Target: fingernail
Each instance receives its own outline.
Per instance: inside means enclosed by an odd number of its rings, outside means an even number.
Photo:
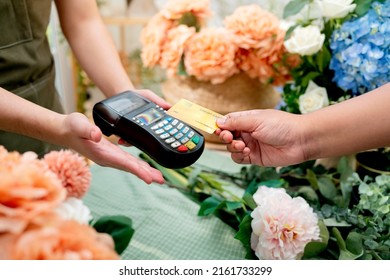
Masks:
[[[217,125],[221,125],[225,124],[226,120],[226,118],[218,118],[216,121]]]

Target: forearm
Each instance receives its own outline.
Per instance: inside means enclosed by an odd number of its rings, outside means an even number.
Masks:
[[[93,81],[103,92],[107,96],[111,96],[119,92],[134,88],[125,70],[122,65],[118,52],[109,33],[100,16],[96,4],[94,0],[85,1],[71,0],[57,0],[56,3],[60,18],[63,31],[75,55],[81,66]]]
[[[390,82],[384,86],[364,95],[333,105],[306,115],[302,115],[302,123],[305,127],[304,131],[307,150],[307,158],[311,159],[336,156],[345,155],[369,149],[390,146],[390,113],[389,109],[390,101]]]
[[[0,87],[0,130],[2,130],[15,133],[20,134],[55,144],[62,145],[62,141],[64,133],[62,124],[65,116],[49,110],[23,99],[18,96],[7,91]]]

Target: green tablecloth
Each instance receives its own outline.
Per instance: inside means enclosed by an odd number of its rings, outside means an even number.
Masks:
[[[245,253],[241,243],[234,239],[234,231],[215,216],[205,217],[197,217],[199,205],[192,201],[178,190],[170,188],[166,185],[152,184],[148,185],[131,174],[109,168],[93,165],[91,169],[92,173],[92,182],[91,187],[84,200],[86,205],[91,209],[93,216],[97,218],[103,215],[126,215],[132,219],[135,232],[129,246],[122,255],[122,259],[152,260],[186,260],[190,259],[197,260],[220,259],[244,259]],[[206,149],[197,163],[210,166],[221,170],[235,172],[241,167],[233,163],[227,154]],[[134,148],[125,148],[133,154],[139,154],[138,150]]]

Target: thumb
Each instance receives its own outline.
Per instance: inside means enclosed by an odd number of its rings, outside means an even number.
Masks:
[[[94,142],[98,142],[100,141],[102,137],[102,133],[99,127],[98,127],[90,122],[86,116],[80,113],[73,113],[69,115],[69,121],[72,132],[79,137],[82,138],[90,140]]]
[[[217,119],[217,123],[218,127],[224,130],[235,131],[253,131],[255,127],[255,123],[254,116],[246,115],[230,114],[225,117],[226,118]]]

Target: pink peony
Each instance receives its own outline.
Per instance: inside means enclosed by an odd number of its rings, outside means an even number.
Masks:
[[[0,161],[1,159],[1,158],[6,156],[8,153],[8,152],[4,147],[0,145]]]
[[[209,81],[214,84],[222,83],[228,78],[240,71],[236,66],[235,62],[235,58],[238,48],[236,44],[234,36],[229,32],[221,28],[209,28],[207,29],[203,29],[190,38],[184,50],[184,63],[188,74],[194,76],[201,81]]]
[[[161,12],[165,18],[172,20],[179,20],[184,14],[188,13],[192,13],[196,17],[202,19],[210,16],[211,12],[209,5],[209,0],[196,0],[198,1],[190,0],[169,0],[163,8]]]
[[[120,259],[115,251],[113,239],[109,235],[97,232],[91,227],[87,225],[82,225],[74,221],[68,220],[63,220],[52,214],[49,215],[45,215],[31,222],[24,232],[20,234],[6,234],[0,235],[0,246],[2,250],[0,253],[0,259],[38,260],[57,260],[61,259],[74,260],[97,260]]]
[[[75,153],[69,150],[62,150],[60,151],[53,151],[49,153],[44,156],[43,160],[47,165],[51,171],[55,173],[61,181],[63,186],[67,191],[68,197],[73,197],[80,198],[84,196],[88,190],[90,185],[91,177],[91,173],[87,164],[86,159]]]
[[[163,17],[161,13],[159,13],[154,16],[142,30],[141,33],[141,42],[143,46],[141,54],[141,58],[143,63],[146,67],[153,67],[160,63],[161,53],[162,48],[165,42],[168,31],[172,28],[173,22]]]
[[[278,18],[268,11],[261,9],[261,7],[255,4],[239,7],[238,7],[233,14],[225,18],[224,23],[227,29],[234,33],[238,38],[238,47],[247,49],[252,48],[261,48],[266,49],[272,45],[268,43],[264,46],[263,40],[267,40],[271,38],[278,37],[278,41],[281,34],[280,24]]]
[[[252,49],[248,50],[242,49],[238,52],[236,61],[240,70],[244,71],[250,78],[258,78],[262,84],[271,84],[277,86],[281,86],[291,79],[290,70],[299,65],[300,59],[298,55],[292,55],[285,52],[283,48],[274,51],[274,53],[268,52],[269,56],[265,56],[261,50]]]
[[[151,20],[143,30],[141,35],[142,49],[141,57],[144,66],[149,67],[160,66],[166,70],[168,77],[176,77],[183,58],[184,64],[182,71],[200,81],[220,84],[230,77],[242,71],[253,79],[258,79],[260,83],[281,86],[291,79],[290,71],[299,64],[289,62],[295,62],[290,59],[284,45],[285,32],[280,26],[279,20],[271,13],[254,4],[237,8],[233,14],[225,18],[225,28],[204,28],[205,19],[211,14],[209,0],[194,1],[190,0],[169,0],[162,10],[156,15]],[[190,12],[197,22],[192,22],[187,16]],[[183,25],[186,24],[196,27],[196,34],[193,27]]]
[[[320,231],[318,225],[318,218],[306,201],[302,197],[291,198],[284,189],[277,189],[261,186],[253,197],[258,207],[252,211],[252,229],[251,246],[258,258],[272,260],[278,259],[289,260],[298,259],[302,257],[306,244],[315,240],[319,240]]]
[[[184,51],[185,44],[190,37],[195,34],[196,31],[194,27],[189,27],[185,25],[180,25],[177,27],[169,30],[167,37],[162,49],[161,58],[161,67],[167,69],[167,76],[171,77],[175,76]]]
[[[46,164],[36,159],[33,153],[28,153],[22,156],[16,152],[5,154],[3,150],[0,159],[0,232],[9,232],[18,233],[24,230],[24,229],[31,219],[56,207],[66,198],[66,192],[63,188],[60,181],[56,175],[47,168]]]

